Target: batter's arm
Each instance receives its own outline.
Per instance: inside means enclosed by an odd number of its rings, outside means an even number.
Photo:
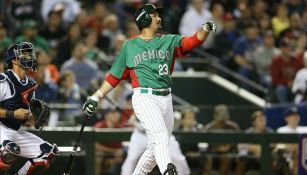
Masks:
[[[105,96],[108,93],[112,90],[123,80],[127,79],[129,75],[129,70],[127,68],[123,71],[121,79],[116,78],[116,77],[111,74],[108,74],[105,79],[105,80],[102,84],[100,88],[95,92],[93,96],[95,96],[100,99],[99,100]]]
[[[188,37],[183,37],[182,39],[182,43],[180,49],[181,54],[186,54],[190,52],[195,48],[199,46],[204,43],[204,42],[208,36],[211,31],[215,31],[216,30],[216,26],[213,22],[209,21],[210,22],[205,23],[202,28],[193,35]]]
[[[107,81],[105,80],[102,84],[100,88],[91,96],[88,99],[84,104],[82,109],[87,115],[88,116],[92,116],[98,105],[98,102],[103,99],[104,96],[110,92],[113,88],[111,84]]]
[[[127,73],[129,73],[128,69],[126,67],[126,42],[121,49],[119,54],[115,60],[115,61],[110,71],[110,73],[102,84],[100,88],[91,96],[89,98],[84,104],[83,106],[83,110],[88,116],[92,116],[98,105],[98,102],[104,98],[104,96],[108,94],[112,89],[116,87],[121,80],[125,77]]]
[[[83,106],[83,111],[85,111],[88,116],[92,116],[97,107],[99,101],[101,100],[112,90],[119,84],[121,80],[126,78],[129,72],[130,71],[124,71],[122,75],[122,78],[120,79],[117,78],[111,74],[107,75],[107,76],[102,84],[98,90],[91,96],[89,98],[85,103]],[[124,69],[127,70],[129,69]]]
[[[108,94],[110,91],[114,89],[114,87],[106,80],[105,80],[100,87],[92,96],[96,97],[97,99],[102,100],[104,96]]]
[[[111,69],[109,74],[106,76],[105,80],[100,87],[92,96],[93,98],[97,97],[97,100],[100,100],[106,95],[119,84],[121,80],[127,79],[129,76],[129,70],[126,66],[126,44],[125,42]]]
[[[211,31],[206,30],[203,28],[202,28],[198,31],[197,31],[196,35],[198,40],[204,42],[208,36],[210,32]]]

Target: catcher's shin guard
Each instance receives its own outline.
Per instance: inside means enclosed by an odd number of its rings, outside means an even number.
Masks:
[[[4,174],[5,173],[7,169],[9,169],[16,159],[17,157],[20,153],[20,147],[15,143],[9,140],[4,140],[2,144],[0,144],[0,174]]]
[[[163,174],[164,175],[178,175],[178,173],[175,165],[171,163],[170,162],[167,166],[167,168]]]
[[[56,144],[51,145],[50,143],[46,142],[42,144],[41,143],[40,148],[42,152],[37,158],[29,159],[23,167],[19,170],[18,175],[41,175],[45,170],[49,168],[56,155],[58,154],[58,149]]]

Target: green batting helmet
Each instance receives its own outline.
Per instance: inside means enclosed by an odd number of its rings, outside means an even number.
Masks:
[[[147,4],[137,10],[135,14],[135,19],[137,26],[141,29],[146,27],[150,25],[152,20],[151,16],[149,14],[153,13],[154,12],[158,12],[160,16],[163,11],[163,9],[158,7],[158,8],[156,7],[152,4]]]

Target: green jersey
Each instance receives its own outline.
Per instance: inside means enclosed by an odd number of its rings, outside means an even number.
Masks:
[[[176,35],[166,34],[168,35],[157,35],[149,41],[144,40],[139,37],[136,37],[125,42],[122,47],[119,54],[116,59],[110,71],[111,75],[118,79],[123,79],[125,74],[129,74],[132,80],[132,86],[135,87],[158,88],[168,88],[172,85],[171,75],[176,55],[176,48],[179,48],[181,46],[181,42],[182,36]]]

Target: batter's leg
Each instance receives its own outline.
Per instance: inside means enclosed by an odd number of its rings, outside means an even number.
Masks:
[[[141,156],[144,152],[148,143],[148,140],[146,134],[141,132],[136,129],[135,129],[133,133],[132,134],[129,145],[128,152],[127,156],[121,168],[121,175],[131,175],[137,164]]]
[[[172,96],[170,95],[166,97],[165,98],[164,96],[165,100],[164,99],[162,104],[163,112],[163,117],[167,128],[168,134],[169,132],[169,137],[170,137],[173,130],[174,124],[174,116],[172,100]]]
[[[166,126],[174,123],[169,120],[164,120],[164,107],[168,101],[168,98],[172,97],[158,96],[147,94],[134,93],[132,100],[133,105],[135,113],[137,117],[140,121],[142,125],[145,129],[150,143],[152,143],[152,147],[146,149],[146,154],[142,154],[141,160],[147,159],[150,161],[155,157],[156,162],[158,165],[161,173],[164,173],[167,168],[167,166],[171,161],[169,149],[169,143],[170,129]],[[143,167],[146,161],[139,161],[137,167]],[[138,173],[136,170],[134,173]],[[144,157],[149,156],[151,157]],[[150,152],[153,151],[153,153]]]
[[[133,175],[146,175],[151,172],[154,167],[156,166],[156,162],[153,149],[154,145],[153,144],[149,144],[145,151],[140,158],[135,169],[133,173]]]

